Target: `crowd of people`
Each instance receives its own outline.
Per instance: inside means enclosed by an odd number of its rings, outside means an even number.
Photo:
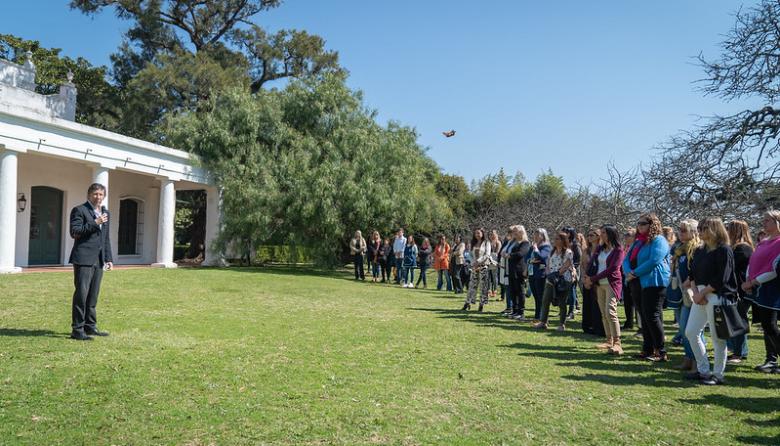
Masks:
[[[686,219],[677,223],[676,227],[664,226],[654,213],[642,215],[634,227],[622,232],[610,224],[579,233],[572,227],[565,227],[551,235],[543,228],[538,228],[529,236],[523,225],[512,225],[502,238],[497,231],[474,230],[470,240],[455,236],[450,244],[445,235],[438,235],[435,245],[425,236],[420,241],[400,228],[393,238],[383,238],[374,230],[367,241],[358,230],[350,242],[356,280],[366,280],[364,265],[369,269],[372,282],[394,284],[406,288],[427,287],[429,270],[436,272],[436,289],[464,295],[462,310],[469,311],[474,305],[481,313],[492,297],[505,302],[504,315],[518,322],[530,322],[535,329],[544,330],[551,326],[551,307],[557,307],[557,331],[567,331],[567,323],[581,313],[582,331],[603,337],[604,341],[594,347],[612,355],[624,355],[622,337],[629,333],[642,339],[641,351],[633,352],[635,358],[657,362],[669,361],[663,317],[665,308],[673,309],[676,331],[670,343],[683,348],[683,358],[677,368],[684,371],[686,378],[708,385],[723,385],[726,364],[746,361],[748,354],[747,331],[751,324],[760,324],[765,348],[765,361],[754,368],[763,373],[779,374],[780,332],[777,323],[780,302],[780,211],[769,211],[764,215],[755,245],[748,223],[740,220],[724,223],[720,218]],[[710,364],[705,334],[707,326],[715,363]],[[526,311],[526,299],[533,297],[533,315]],[[624,323],[620,323],[619,302],[624,308]],[[633,334],[635,323],[639,331]]]

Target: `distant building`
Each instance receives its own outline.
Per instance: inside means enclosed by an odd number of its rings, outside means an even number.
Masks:
[[[0,59],[0,273],[18,272],[23,267],[38,265],[66,265],[73,241],[68,232],[69,210],[86,201],[86,190],[91,183],[97,182],[107,186],[106,205],[112,213],[111,236],[115,264],[150,264],[163,267],[175,267],[173,260],[176,190],[205,190],[207,194],[207,215],[205,264],[216,264],[220,259],[210,248],[219,226],[219,201],[217,189],[209,183],[208,173],[195,165],[191,154],[74,122],[77,93],[71,74],[57,95],[42,95],[35,92],[35,69],[29,52],[24,66]]]

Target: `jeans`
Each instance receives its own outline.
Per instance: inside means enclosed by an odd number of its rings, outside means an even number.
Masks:
[[[418,268],[420,268],[420,275],[417,281],[417,282],[418,287],[421,280],[422,282],[424,287],[427,287],[427,277],[426,272],[428,267],[426,265],[422,265]]]
[[[651,355],[656,350],[660,353],[665,353],[663,320],[662,318],[666,287],[649,287],[641,289],[641,296],[640,313],[642,317],[643,351]]]
[[[361,279],[361,280],[365,278],[364,274],[363,255],[361,254],[354,254],[354,269],[355,279]]]
[[[541,320],[541,313],[543,301],[543,296],[545,287],[546,277],[539,275],[533,275],[530,280],[530,286],[532,294],[534,298],[535,311],[534,312],[534,320]]]
[[[572,285],[568,298],[567,302],[568,306],[568,314],[573,314],[575,309],[575,308],[579,306],[578,302],[577,289],[577,284],[575,281]]]
[[[403,258],[400,258],[396,257],[395,260],[396,273],[396,277],[395,279],[396,283],[400,283],[401,281]]]
[[[452,271],[451,278],[453,283],[454,291],[457,293],[462,293],[464,290],[462,278],[461,272],[462,274],[463,264],[452,264]]]
[[[372,277],[375,279],[379,278],[380,272],[380,266],[378,262],[374,263],[372,263]]]
[[[692,360],[695,359],[693,351],[690,342],[685,334],[685,332],[688,322],[691,310],[691,307],[688,307],[681,303],[680,314],[678,318],[678,323],[683,333],[682,342],[684,349],[684,356],[687,358]],[[706,341],[702,332],[700,336],[702,344],[704,344],[706,349]]]
[[[402,282],[405,284],[408,283],[410,284],[414,282],[414,266],[402,266],[401,269]],[[411,275],[411,280],[406,280],[410,277],[408,276]]]
[[[446,291],[453,291],[452,280],[449,270],[443,269],[438,270],[438,275],[437,290],[441,290],[444,284],[444,280],[443,277],[446,277]]]
[[[747,333],[731,338],[727,341],[727,347],[732,354],[737,355],[743,358],[747,358],[748,352]],[[741,298],[738,300],[737,307],[738,311],[744,322],[749,326],[747,314],[751,304],[750,302]]]
[[[724,374],[726,362],[726,340],[718,337],[715,328],[714,306],[720,304],[721,299],[713,293],[707,296],[708,302],[704,305],[694,304],[691,308],[689,317],[686,328],[686,336],[691,344],[699,373],[705,376],[710,375],[710,365],[705,346],[700,337],[703,333],[704,327],[709,323],[714,349],[714,365],[711,373],[722,380]]]

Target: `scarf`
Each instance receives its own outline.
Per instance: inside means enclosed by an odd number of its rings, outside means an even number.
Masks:
[[[694,252],[700,245],[700,241],[697,236],[688,241],[678,245],[674,251],[673,255],[672,268],[672,272],[675,272],[677,269],[679,257],[685,256],[687,264],[689,269],[692,261]]]
[[[643,246],[647,243],[648,239],[648,234],[641,234],[637,233],[636,238],[633,249],[631,250],[630,257],[630,261],[632,265],[636,264],[636,260],[639,252]]]
[[[774,270],[774,262],[780,255],[780,237],[775,237],[775,238],[762,241],[757,246],[749,260],[748,273],[748,280],[752,280],[760,275]]]

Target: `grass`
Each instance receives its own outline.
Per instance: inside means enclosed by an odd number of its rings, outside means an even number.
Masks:
[[[126,270],[107,273],[98,309],[99,325],[112,335],[89,343],[69,341],[71,273],[0,276],[0,445],[207,445],[518,444],[585,445],[780,444],[780,378],[751,371],[764,354],[760,333],[750,334],[751,361],[727,369],[728,386],[702,387],[685,382],[671,366],[605,356],[593,347],[598,340],[580,333],[576,323],[568,333],[539,332],[497,316],[504,303],[491,302],[485,314],[459,312],[461,301],[450,294],[354,282],[345,274],[276,267],[267,269],[197,270]],[[626,347],[629,353],[638,351],[638,342],[630,339]],[[671,353],[676,363],[682,353],[676,348]]]

